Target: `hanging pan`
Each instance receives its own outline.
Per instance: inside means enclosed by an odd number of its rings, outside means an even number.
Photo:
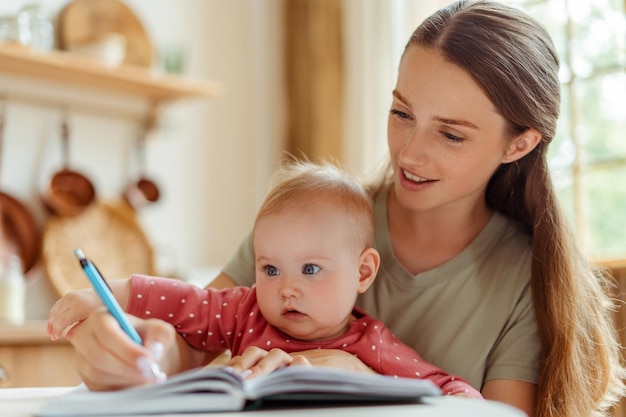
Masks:
[[[7,193],[0,190],[0,247],[2,260],[5,261],[12,255],[18,255],[21,260],[24,273],[28,272],[36,263],[40,254],[40,231],[34,217],[28,208],[24,204],[14,197]],[[4,102],[0,106],[0,163],[3,157],[2,152],[4,141],[5,113]],[[0,174],[2,170],[0,164]]]
[[[92,183],[86,176],[79,172],[69,168],[69,128],[66,115],[63,115],[61,127],[61,132],[63,163],[63,168],[53,175],[48,186],[42,194],[42,199],[46,207],[51,213],[62,216],[74,216],[80,213],[94,201],[96,193],[95,188]]]

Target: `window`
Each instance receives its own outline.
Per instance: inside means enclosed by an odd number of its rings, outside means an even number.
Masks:
[[[625,0],[508,0],[508,4],[517,5],[543,23],[553,38],[561,59],[562,107],[556,135],[549,152],[549,164],[560,201],[576,230],[592,257],[600,260],[626,258],[626,105],[624,101],[626,97],[626,35]]]

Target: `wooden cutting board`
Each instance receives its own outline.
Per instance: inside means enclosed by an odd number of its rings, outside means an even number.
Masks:
[[[145,67],[149,67],[153,64],[154,52],[150,39],[139,19],[131,9],[120,0],[74,0],[65,7],[60,14],[58,22],[58,33],[60,49],[67,50],[73,47],[100,40],[105,35],[111,33],[118,33],[126,37],[126,54],[123,63]]]
[[[73,217],[52,216],[44,228],[42,256],[45,273],[60,297],[76,289],[89,287],[90,285],[73,253],[73,249],[80,248],[94,262],[107,280],[128,278],[134,273],[155,275],[154,258],[152,247],[137,218],[134,210],[121,199],[95,202],[83,212]]]

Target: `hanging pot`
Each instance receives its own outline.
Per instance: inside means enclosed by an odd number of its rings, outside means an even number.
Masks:
[[[36,263],[40,254],[40,242],[41,238],[39,229],[36,220],[30,211],[24,204],[14,197],[7,193],[0,191],[0,218],[1,256],[3,260],[7,259],[12,255],[18,255],[21,260],[24,273],[28,272]],[[0,113],[0,163],[2,160],[2,147],[4,139],[4,105],[1,106]]]
[[[96,193],[95,188],[92,183],[86,176],[79,172],[69,168],[69,129],[66,117],[64,116],[62,121],[61,132],[63,163],[64,165],[62,169],[54,174],[48,186],[42,194],[42,199],[46,207],[51,213],[62,216],[74,216],[80,213],[94,201]]]
[[[138,160],[139,172],[139,176],[137,180],[130,183],[124,191],[123,195],[126,202],[135,209],[137,209],[158,201],[160,195],[160,191],[156,183],[148,178],[145,173],[146,167],[146,143],[150,129],[145,129],[142,135],[139,136],[137,140],[136,149]]]

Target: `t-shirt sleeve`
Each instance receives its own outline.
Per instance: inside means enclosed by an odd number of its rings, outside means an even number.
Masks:
[[[537,326],[533,306],[530,284],[528,284],[522,293],[508,321],[504,330],[494,345],[487,359],[487,367],[484,380],[503,379],[511,379],[513,374],[517,379],[537,384],[537,377],[540,359],[538,347],[540,343],[537,331]]]
[[[242,242],[238,250],[225,266],[222,268],[222,272],[226,274],[235,281],[238,285],[247,286],[252,286],[255,281],[255,256],[254,252],[252,232],[251,231]]]
[[[395,335],[380,322],[377,326],[368,326],[380,329],[379,363],[381,373],[388,375],[392,375],[410,378],[428,379],[441,389],[444,395],[455,395],[460,394],[481,399],[483,398],[479,391],[472,387],[469,383],[459,376],[451,375],[439,368],[423,359],[418,353],[395,337]]]

